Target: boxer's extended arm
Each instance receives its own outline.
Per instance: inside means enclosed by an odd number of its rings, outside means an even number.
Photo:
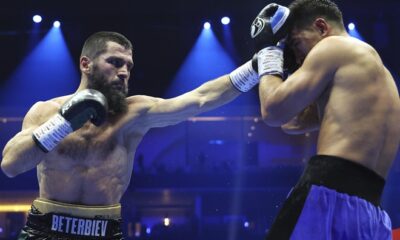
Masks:
[[[176,124],[187,119],[187,118],[218,107],[227,103],[236,98],[240,93],[249,91],[253,87],[258,84],[259,80],[258,74],[254,69],[256,66],[256,59],[254,56],[253,59],[240,66],[228,75],[224,75],[213,80],[208,81],[197,88],[191,91],[174,98],[166,99],[147,97],[142,97],[141,104],[137,102],[133,104],[133,108],[142,112],[143,121],[146,129],[156,127],[161,127]],[[132,98],[131,102],[135,102]]]
[[[312,104],[305,109],[291,120],[287,123],[281,126],[282,130],[286,133],[295,135],[296,134],[302,134],[310,132],[319,130],[320,124],[318,115],[317,106],[316,104]]]
[[[42,102],[38,102],[32,107],[26,115],[23,121],[22,130],[11,139],[6,145],[3,151],[3,156],[1,164],[1,167],[4,173],[9,177],[14,177],[19,174],[25,172],[34,168],[42,161],[46,154],[41,150],[36,145],[32,137],[32,133],[39,125],[41,123],[39,113],[46,114],[52,107],[47,104]]]
[[[316,45],[309,53],[302,66],[287,79],[283,82],[282,78],[271,75],[264,75],[260,80],[259,92],[261,105],[261,111],[263,119],[269,126],[280,126],[288,122],[292,119],[300,112],[316,100],[321,94],[332,79],[339,66],[346,63],[345,54],[334,40],[326,38]]]
[[[225,75],[213,80],[209,81],[203,84],[199,87],[191,91],[174,98],[168,99],[153,98],[153,103],[149,107],[146,115],[146,119],[149,127],[159,127],[176,124],[190,117],[198,114],[221,106],[229,102],[239,96],[241,92],[236,89],[231,82],[229,75]]]

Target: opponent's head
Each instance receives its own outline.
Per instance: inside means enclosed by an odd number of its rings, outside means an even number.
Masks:
[[[103,93],[107,97],[111,116],[126,111],[127,107],[126,98],[128,91],[128,81],[130,76],[130,72],[133,66],[132,53],[132,44],[127,38],[120,34],[115,32],[97,32],[89,37],[85,42],[82,51],[80,59],[80,67],[83,77],[87,82],[87,88],[96,89]]]
[[[326,37],[338,34],[346,30],[345,29],[343,24],[342,13],[336,4],[330,0],[295,0],[289,5],[291,22],[292,24],[289,32],[288,41],[288,45],[293,48],[298,64],[301,64],[308,53],[320,40]]]

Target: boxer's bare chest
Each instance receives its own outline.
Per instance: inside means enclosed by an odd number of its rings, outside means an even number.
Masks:
[[[128,153],[127,149],[112,128],[105,128],[97,129],[83,128],[71,134],[61,142],[48,158],[38,168],[38,175],[41,192],[42,197],[68,202],[75,202],[85,204],[112,204],[117,203],[128,185],[132,170],[133,158]],[[61,193],[60,188],[64,190]]]
[[[76,164],[89,166],[94,165],[107,160],[114,155],[116,150],[120,151],[123,147],[118,135],[112,127],[104,127],[98,128],[90,124],[87,124],[82,128],[71,134],[64,139],[62,141],[57,148],[55,154],[57,159],[61,159],[67,163],[74,165]]]

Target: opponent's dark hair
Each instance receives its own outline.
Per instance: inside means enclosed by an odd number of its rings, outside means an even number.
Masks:
[[[126,49],[132,49],[132,45],[130,41],[124,36],[120,33],[114,32],[101,31],[93,34],[87,38],[82,49],[81,56],[86,56],[92,59],[94,59],[101,54],[107,51],[107,42],[111,41],[121,45],[122,46]]]
[[[327,0],[294,0],[289,6],[290,11],[291,27],[299,28],[301,29],[310,25],[317,17],[322,17],[336,25],[336,26],[344,29],[342,13],[338,7],[333,1]]]

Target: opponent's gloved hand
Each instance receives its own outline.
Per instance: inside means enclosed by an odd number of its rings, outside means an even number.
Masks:
[[[58,113],[33,131],[33,135],[32,136],[36,144],[45,152],[49,152],[65,137],[72,132],[80,128],[89,120],[95,125],[98,126],[105,122],[107,114],[108,108],[107,100],[105,96],[97,90],[86,89],[81,91],[80,91],[74,95],[62,105]]]
[[[257,54],[255,54],[252,59],[247,62],[233,71],[231,72],[229,76],[231,81],[235,88],[242,92],[246,92],[259,83],[259,77],[257,73],[258,64],[257,63]]]
[[[252,23],[251,30],[251,36],[254,40],[258,58],[258,70],[259,76],[267,74],[272,74],[283,75],[283,53],[282,40],[286,37],[289,23],[288,19],[290,12],[289,8],[273,3],[271,3],[264,7]]]

